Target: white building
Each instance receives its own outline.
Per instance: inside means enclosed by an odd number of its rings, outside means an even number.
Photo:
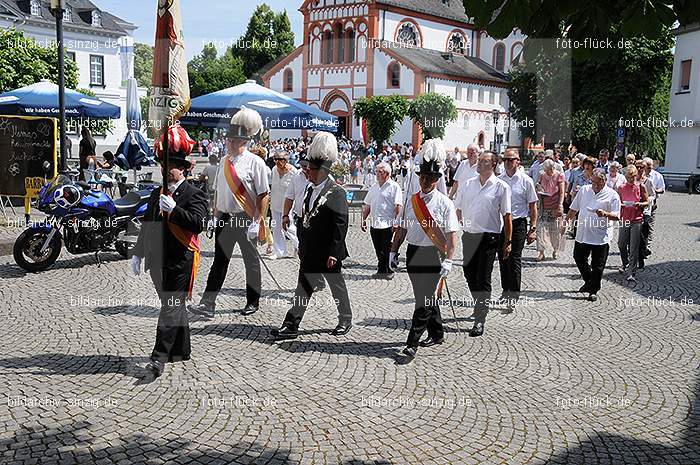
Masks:
[[[506,73],[513,62],[519,58],[525,36],[517,29],[506,40],[496,40],[476,29],[464,10],[462,0],[305,0],[299,10],[304,16],[304,43],[292,53],[272,64],[262,76],[266,86],[338,116],[340,120],[340,134],[356,140],[362,140],[362,123],[352,116],[354,102],[365,96],[399,94],[411,99],[426,92],[434,91],[452,97],[458,110],[458,119],[447,126],[445,139],[448,147],[459,146],[463,151],[470,142],[489,148],[494,138],[494,130],[490,122],[492,110],[499,110],[498,138],[502,144],[519,145],[518,130],[507,131],[504,124],[509,108]],[[421,130],[407,118],[396,131],[393,142],[418,144]],[[272,137],[296,136],[292,131],[276,131]]]
[[[672,79],[669,118],[675,125],[668,130],[666,150],[665,168],[668,172],[681,173],[700,173],[700,46],[700,23],[678,28],[674,31],[676,38],[675,54]]]
[[[133,75],[133,31],[138,27],[102,10],[87,0],[67,0],[63,18],[64,26],[64,45],[68,52],[67,58],[76,62],[79,74],[78,88],[91,90],[100,99],[121,107],[121,119],[113,121],[114,127],[111,132],[102,134],[92,133],[98,145],[98,155],[107,150],[115,150],[126,134],[126,80]],[[50,2],[45,0],[0,0],[0,28],[16,28],[46,47],[56,43],[55,20],[50,11]],[[72,124],[68,132],[72,142],[72,157],[77,158],[78,154],[79,128]]]

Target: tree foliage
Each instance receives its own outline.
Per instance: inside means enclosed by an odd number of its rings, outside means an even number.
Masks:
[[[135,43],[134,52],[134,76],[136,79],[139,86],[150,89],[152,85],[153,62],[154,58],[153,46],[140,43]]]
[[[201,53],[193,58],[188,64],[188,69],[191,98],[217,91],[243,83],[246,79],[243,70],[243,64],[240,58],[233,56],[230,47],[223,55],[219,57],[216,48],[213,44],[206,44]]]
[[[268,5],[263,3],[256,8],[250,19],[245,35],[238,40],[232,48],[233,56],[242,60],[244,73],[246,77],[250,78],[264,66],[280,57],[288,55],[294,50],[294,34],[286,11],[275,13]]]
[[[0,93],[5,92],[36,83],[43,79],[47,79],[58,84],[58,60],[57,45],[46,47],[39,44],[33,39],[24,35],[24,33],[15,29],[2,29],[0,33]],[[65,80],[67,88],[76,88],[78,81],[78,73],[77,66],[71,59],[65,59]]]
[[[408,116],[415,122],[420,125],[424,139],[440,138],[444,138],[446,126],[457,118],[457,111],[453,99],[444,95],[433,92],[420,95],[410,102],[408,112]]]
[[[365,97],[360,99],[355,103],[354,112],[355,116],[366,120],[368,135],[380,146],[385,142],[390,140],[396,129],[396,125],[404,120],[408,114],[409,108],[409,103],[407,99],[400,95],[395,94],[388,96],[379,96]]]

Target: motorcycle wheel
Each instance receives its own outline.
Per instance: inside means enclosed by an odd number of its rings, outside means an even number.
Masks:
[[[23,232],[16,240],[13,247],[13,255],[16,263],[23,269],[29,272],[38,272],[46,270],[54,264],[60,255],[62,243],[59,234],[55,234],[45,251],[39,255],[39,251],[46,239],[48,232],[29,229]]]

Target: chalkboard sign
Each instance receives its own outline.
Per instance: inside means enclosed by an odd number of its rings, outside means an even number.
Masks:
[[[57,127],[56,120],[52,118],[17,116],[0,116],[0,195],[9,196],[31,197],[36,196],[46,174],[43,167],[45,161],[51,162],[51,172],[55,174],[57,153]]]

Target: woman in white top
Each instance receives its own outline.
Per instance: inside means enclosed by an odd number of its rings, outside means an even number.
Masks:
[[[286,194],[293,176],[298,171],[288,161],[288,154],[282,150],[274,153],[275,166],[272,170],[271,183],[271,199],[270,206],[272,215],[273,255],[269,258],[283,258],[286,254],[286,244],[285,235],[282,226],[282,219]]]
[[[625,182],[625,176],[619,173],[621,167],[620,163],[616,162],[612,162],[609,168],[608,178],[606,182],[607,186],[617,191],[620,186]]]

